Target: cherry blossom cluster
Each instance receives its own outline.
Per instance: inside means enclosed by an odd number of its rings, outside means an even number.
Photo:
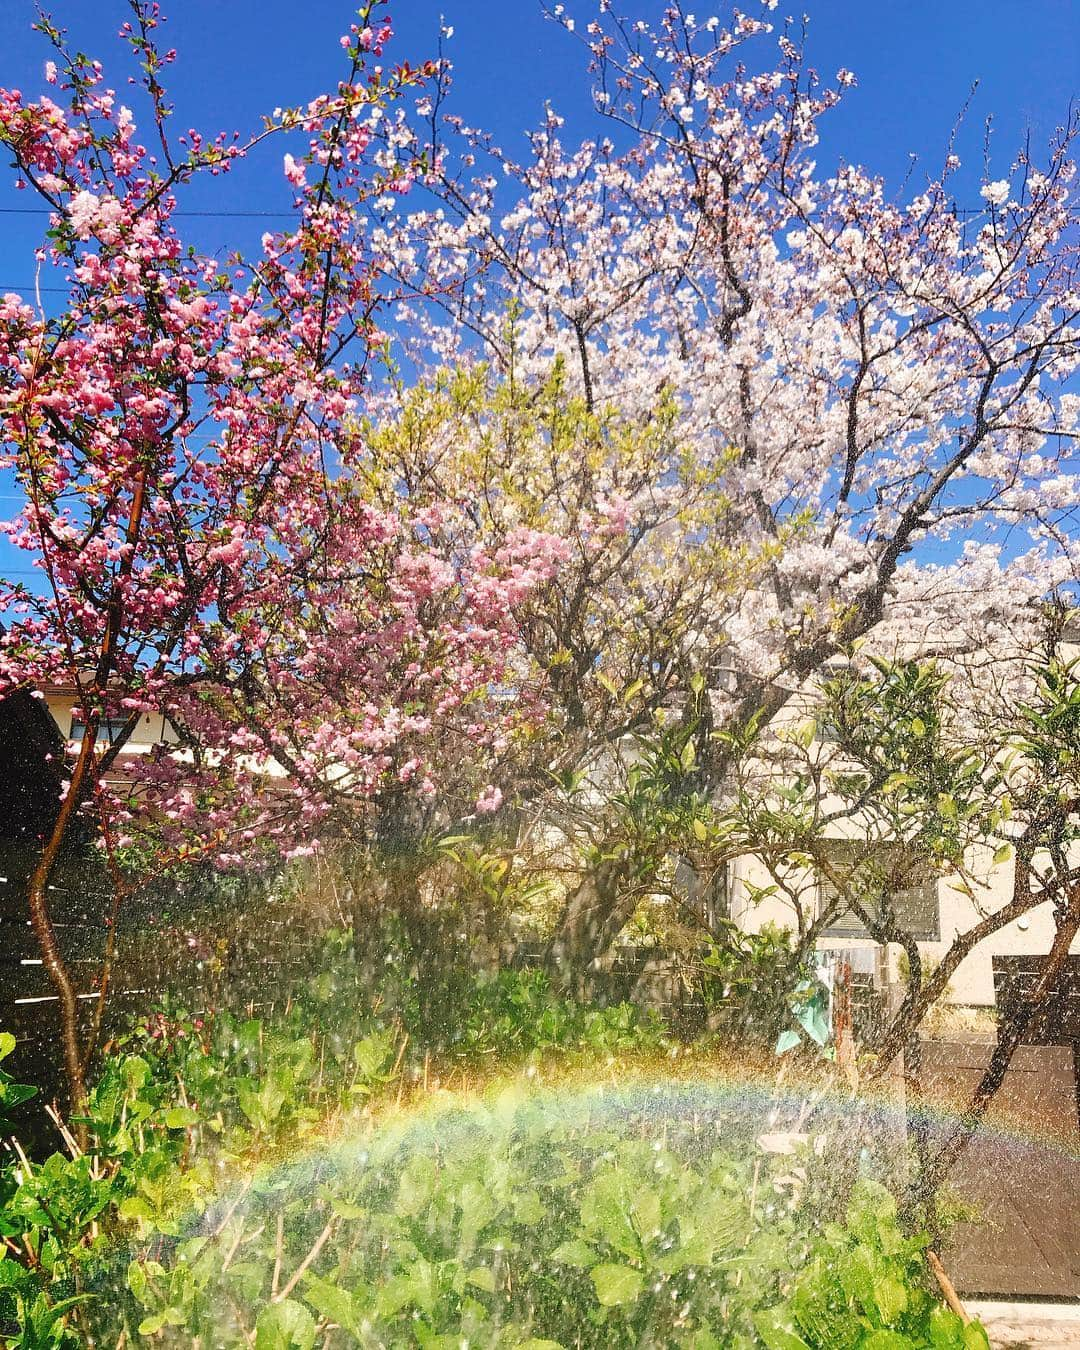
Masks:
[[[981,623],[984,640],[1077,580],[1072,535],[1080,498],[1075,452],[1080,429],[1076,199],[1072,148],[1078,125],[1075,113],[1040,161],[1027,149],[961,198],[962,167],[953,147],[923,182],[900,197],[859,166],[819,170],[818,124],[856,82],[846,69],[827,82],[805,63],[799,35],[763,5],[757,15],[732,9],[725,20],[657,5],[658,22],[626,18],[607,0],[574,16],[560,4],[550,14],[582,46],[593,74],[599,131],[582,142],[568,140],[562,117],[550,109],[520,162],[483,131],[456,118],[448,64],[409,111],[401,104],[379,131],[385,161],[423,156],[427,167],[405,209],[386,210],[372,239],[387,271],[424,298],[403,307],[409,355],[429,369],[483,360],[515,381],[540,383],[560,359],[588,405],[646,427],[665,398],[679,409],[673,436],[726,503],[726,535],[776,562],[735,595],[720,585],[697,630],[696,659],[737,667],[748,698],[766,683],[804,674],[881,623],[932,617],[937,633]],[[684,521],[686,547],[671,549],[671,528],[658,545],[692,576],[700,516]],[[687,487],[686,465],[674,452],[661,485]],[[656,604],[674,577],[667,563],[657,574]]]
[[[379,344],[377,266],[365,223],[372,199],[409,193],[416,171],[404,158],[383,169],[376,163],[373,131],[406,89],[422,85],[433,69],[380,64],[391,31],[382,3],[372,0],[342,40],[346,70],[334,89],[300,108],[278,109],[252,137],[172,133],[162,77],[175,55],[157,46],[158,6],[139,0],[122,32],[139,70],[145,130],[108,85],[100,64],[69,52],[59,30],[41,21],[56,56],[46,67],[47,94],[0,89],[0,139],[17,165],[19,184],[49,205],[51,231],[38,256],[69,288],[64,306],[48,313],[29,295],[0,299],[0,468],[15,474],[26,503],[2,529],[41,573],[35,586],[0,581],[0,693],[58,683],[75,687],[86,728],[67,790],[93,809],[108,847],[150,838],[170,856],[206,855],[238,863],[257,839],[259,855],[310,848],[317,828],[334,812],[356,812],[389,782],[432,793],[431,729],[459,724],[459,757],[505,733],[509,715],[487,721],[482,708],[505,675],[515,607],[557,564],[560,546],[543,532],[451,558],[405,501],[374,511],[349,486],[365,455],[356,428],[371,352]],[[224,172],[270,137],[287,140],[281,168],[296,197],[293,224],[263,238],[261,253],[222,261],[186,245],[175,218],[184,190],[195,178]],[[172,731],[161,752],[126,765],[123,743],[143,713],[162,714]],[[111,745],[96,741],[104,719],[123,728]]]

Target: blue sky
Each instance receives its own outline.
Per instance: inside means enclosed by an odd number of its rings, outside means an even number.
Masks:
[[[994,150],[1002,172],[1029,129],[1035,145],[1046,141],[1080,89],[1080,0],[799,0],[782,0],[774,18],[808,9],[810,59],[826,75],[845,65],[855,71],[860,85],[823,125],[822,162],[829,165],[839,156],[865,165],[899,186],[913,153],[935,166],[951,126],[974,81],[980,81],[961,146],[976,201],[985,116],[995,116]],[[305,7],[279,0],[166,0],[165,41],[181,53],[170,80],[178,124],[242,130],[256,126],[261,111],[306,99],[332,81],[342,62],[337,40],[354,12],[347,0],[310,0]],[[419,61],[434,52],[441,13],[456,31],[447,49],[457,68],[457,109],[472,124],[487,125],[509,144],[538,119],[547,98],[587,131],[588,111],[582,49],[542,16],[539,0],[401,0],[393,9],[398,35],[393,54]],[[279,173],[280,147],[258,160],[223,181],[210,179],[190,205],[242,210],[287,206],[290,193]],[[30,32],[34,0],[4,0],[0,7],[0,83],[37,93],[46,52],[42,38]],[[114,34],[127,11],[121,0],[54,0],[51,9],[79,47],[107,61],[119,51]],[[0,285],[28,280],[35,223],[6,215],[0,222]],[[243,243],[261,233],[263,225],[211,221],[192,230],[205,243]],[[656,14],[662,0],[622,0],[631,15]],[[0,207],[28,204],[0,175]],[[756,0],[742,0],[747,11],[756,12]],[[591,0],[577,0],[583,14]],[[701,0],[699,16],[711,7]]]
[[[845,65],[856,73],[860,85],[824,123],[820,162],[827,168],[840,158],[864,164],[898,189],[914,155],[932,170],[939,164],[945,140],[976,79],[980,82],[958,147],[966,165],[957,192],[977,204],[985,117],[994,115],[992,176],[1002,176],[1029,131],[1035,148],[1046,142],[1080,91],[1080,0],[801,0],[797,6],[782,0],[773,18],[809,10],[808,56],[825,76]],[[178,129],[192,124],[207,132],[254,129],[263,111],[305,100],[334,82],[343,58],[337,41],[355,10],[346,0],[309,0],[307,5],[266,0],[169,0],[163,43],[180,51],[170,79]],[[539,0],[401,0],[393,9],[398,34],[391,58],[418,61],[434,54],[441,14],[456,31],[446,50],[457,67],[456,110],[471,124],[488,126],[512,150],[549,100],[568,117],[567,136],[592,131],[582,49],[542,16]],[[280,144],[230,175],[195,187],[184,204],[190,209],[239,212],[286,209],[292,196],[280,172]],[[34,0],[4,0],[0,7],[0,83],[33,95],[41,90],[46,43],[32,31]],[[34,203],[0,173],[0,290],[27,288],[43,220],[9,212]],[[126,15],[123,0],[53,0],[52,11],[77,46],[105,61],[107,70],[121,53],[114,34]],[[208,249],[254,246],[268,222],[235,217],[187,220],[191,242]],[[656,15],[662,0],[624,0],[621,8],[633,17]],[[10,486],[0,482],[0,515],[11,510]],[[700,0],[698,17],[719,6]],[[743,9],[755,14],[757,0],[742,0]],[[576,12],[588,14],[589,0],[580,0]],[[0,544],[0,569],[10,560]]]

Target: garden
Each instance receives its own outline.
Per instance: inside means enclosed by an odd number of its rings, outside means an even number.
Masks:
[[[541,972],[503,974],[456,988],[440,1045],[426,1045],[417,1008],[371,997],[348,933],[334,933],[317,952],[318,977],[263,1020],[219,1010],[211,1019],[164,1010],[122,1036],[104,1060],[81,1117],[85,1146],[64,1129],[67,1149],[35,1163],[18,1148],[5,1173],[1,1294],[19,1346],[135,1344],[306,1347],[330,1344],[567,1346],[976,1347],[989,1344],[980,1329],[944,1306],[926,1271],[927,1234],[908,1231],[882,1178],[897,1170],[888,1153],[897,1123],[884,1102],[855,1129],[848,1101],[817,1101],[814,1113],[827,1153],[790,1128],[828,1088],[817,1075],[781,1092],[730,1048],[673,1046],[659,1021],[625,1004],[592,1009],[557,998]],[[20,1105],[27,1091],[3,1076],[4,1109]],[[759,1137],[763,1122],[772,1122],[775,1139]]]
[[[0,78],[0,134],[36,280],[0,300],[0,611],[0,1343],[23,1350],[430,1348],[789,1350],[989,1350],[990,1338],[949,1275],[959,1233],[986,1219],[957,1186],[957,1167],[996,1129],[1031,1048],[1071,1044],[1080,946],[1080,635],[1073,544],[1080,431],[1074,109],[1038,154],[1030,137],[1010,161],[960,119],[941,163],[896,187],[829,141],[857,81],[818,74],[803,30],[765,3],[711,17],[672,3],[536,7],[582,83],[530,129],[474,123],[476,90],[455,76],[445,19],[418,54],[379,0],[348,9],[318,65],[321,89],[231,132],[186,126],[204,113],[154,0],[116,0],[117,17],[36,14],[37,85]],[[924,1094],[923,1053],[954,1035],[976,1049],[946,1108]],[[178,23],[232,22],[201,0]],[[1059,1157],[1078,1149],[1069,1101]]]

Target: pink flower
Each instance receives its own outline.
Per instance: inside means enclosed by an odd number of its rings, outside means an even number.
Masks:
[[[101,202],[92,192],[82,190],[75,195],[68,207],[68,218],[77,237],[84,240],[89,238],[99,217]]]
[[[503,795],[500,789],[496,786],[489,784],[483,790],[476,804],[476,811],[480,814],[492,814],[498,811],[503,803]]]
[[[298,188],[306,186],[306,169],[304,165],[296,160],[292,154],[286,153],[283,160],[285,176],[290,183]]]

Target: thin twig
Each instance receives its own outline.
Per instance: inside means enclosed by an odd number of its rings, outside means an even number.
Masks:
[[[284,1216],[283,1211],[278,1214],[276,1225],[275,1260],[272,1274],[271,1289],[272,1298],[278,1294],[283,1252]]]
[[[337,1221],[336,1216],[332,1216],[316,1240],[309,1252],[280,1293],[273,1297],[271,1301],[276,1303],[286,1299],[318,1255],[330,1236]]]

